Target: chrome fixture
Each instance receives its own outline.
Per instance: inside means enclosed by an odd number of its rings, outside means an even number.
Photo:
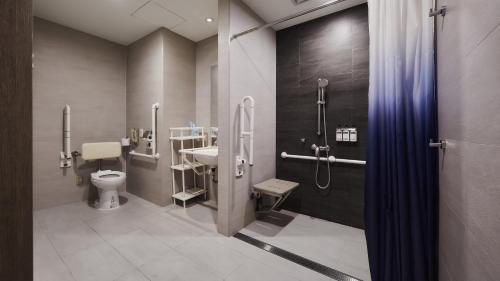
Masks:
[[[330,171],[330,161],[327,161],[328,179],[326,185],[319,184],[318,174],[319,170],[319,165],[321,161],[321,151],[326,155],[325,159],[329,159],[329,154],[330,148],[328,144],[327,133],[326,119],[325,100],[325,92],[328,85],[328,80],[323,78],[318,78],[318,86],[317,93],[318,97],[317,104],[318,113],[317,134],[319,137],[321,134],[321,108],[323,111],[323,126],[324,142],[324,146],[321,146],[314,144],[310,147],[314,152],[316,158],[317,166],[316,164],[315,182],[317,187],[321,189],[325,189],[329,187],[331,178]]]
[[[434,17],[439,15],[443,17],[446,15],[447,11],[447,6],[443,5],[440,9],[431,9],[429,12],[429,17]]]
[[[434,148],[446,149],[447,145],[448,142],[445,140],[439,140],[439,142],[433,142],[432,138],[429,143],[429,147]]]
[[[325,113],[325,89],[328,85],[328,81],[329,80],[320,78],[319,80],[318,78],[318,89],[317,93],[318,97],[317,103],[318,109],[318,117],[317,122],[318,120],[317,132],[317,136],[321,135],[321,106],[323,109],[323,113]],[[325,133],[325,138],[326,136],[326,124],[324,124],[325,128],[324,127]],[[325,114],[323,114],[323,117],[325,117]],[[326,138],[325,140],[325,145],[326,143]]]

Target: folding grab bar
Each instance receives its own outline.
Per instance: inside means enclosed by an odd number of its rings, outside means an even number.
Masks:
[[[239,141],[239,154],[236,158],[236,176],[238,177],[243,175],[244,171],[243,166],[247,160],[244,157],[244,141],[246,136],[250,137],[249,138],[249,158],[248,162],[251,167],[254,164],[253,159],[254,133],[254,109],[255,103],[254,99],[250,96],[244,96],[239,105],[240,120],[239,128],[240,132]],[[248,100],[250,103],[250,114],[249,129],[247,132],[244,127],[245,123],[245,104]]]
[[[141,153],[135,152],[135,150],[130,151],[129,155],[144,157],[148,158],[159,159],[160,155],[157,151],[156,135],[157,133],[157,119],[156,117],[157,111],[159,107],[159,103],[156,103],[152,105],[152,127],[151,138],[152,136],[151,145],[151,149],[152,153],[150,154]]]

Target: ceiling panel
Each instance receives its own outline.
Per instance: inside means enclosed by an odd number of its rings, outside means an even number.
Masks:
[[[132,16],[150,23],[156,26],[162,26],[169,29],[174,27],[186,21],[185,19],[179,16],[165,8],[159,4],[153,1],[151,1],[141,7],[132,14]]]
[[[191,40],[196,42],[217,34],[217,0],[34,0],[34,14],[38,17],[121,44],[127,45],[163,26]],[[208,17],[212,17],[215,21],[208,23],[204,20]],[[144,6],[144,10],[137,10]],[[136,12],[135,16],[131,16]]]

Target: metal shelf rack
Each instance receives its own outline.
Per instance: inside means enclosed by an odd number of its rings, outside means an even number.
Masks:
[[[191,141],[191,147],[195,148],[197,144],[201,141],[201,147],[206,147],[205,136],[205,131],[203,127],[177,127],[175,128],[170,128],[171,159],[172,163],[171,169],[172,175],[172,196],[175,204],[177,199],[183,202],[183,207],[186,208],[186,201],[202,195],[206,196],[208,190],[206,182],[206,176],[207,170],[205,165],[196,161],[193,156],[189,156],[193,159],[188,159],[186,154],[182,153],[175,149],[174,143],[178,142],[181,150],[185,149],[185,141]],[[186,186],[186,171],[190,170],[193,170],[193,186]],[[176,176],[176,172],[181,173],[181,188],[177,188]],[[199,186],[197,182],[197,175],[201,175],[203,178],[203,185]],[[193,129],[200,133],[193,135],[192,131]],[[175,160],[176,155],[180,160],[178,164]],[[202,172],[198,172],[198,168],[202,168]]]

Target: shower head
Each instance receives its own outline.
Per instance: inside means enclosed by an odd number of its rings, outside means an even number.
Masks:
[[[326,88],[324,87],[328,86],[328,80],[323,78],[319,78],[318,81],[318,87],[321,88]]]

